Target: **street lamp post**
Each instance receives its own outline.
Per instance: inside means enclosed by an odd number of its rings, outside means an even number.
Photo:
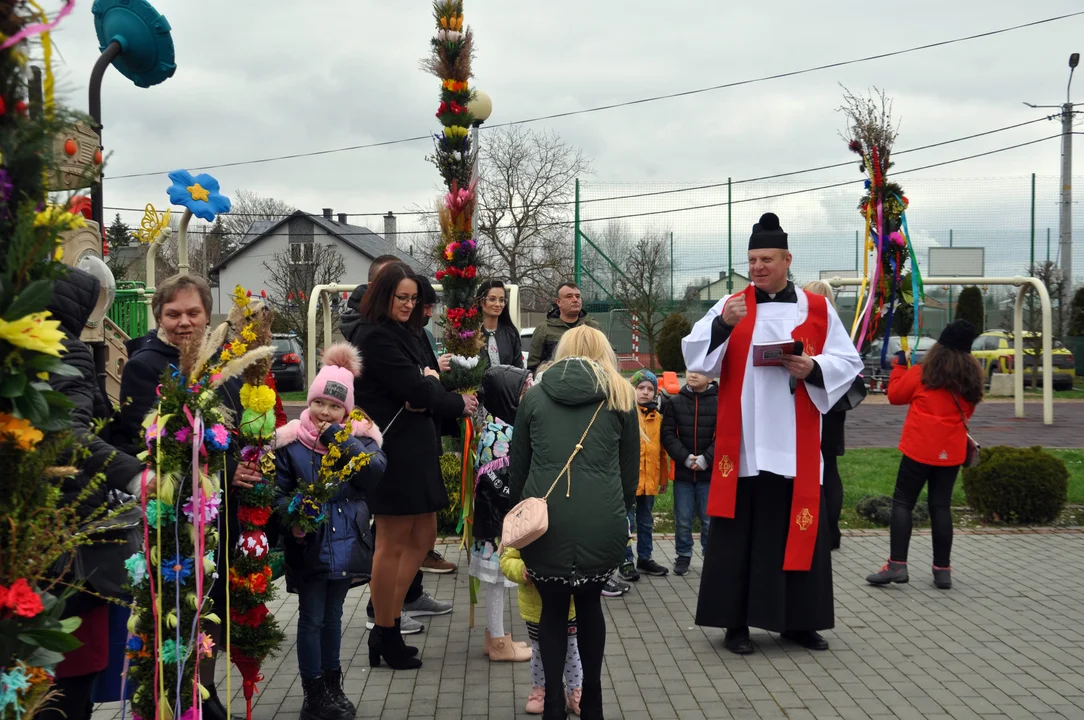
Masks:
[[[1033,108],[1055,108],[1060,110],[1059,114],[1051,117],[1059,117],[1062,123],[1061,194],[1059,206],[1059,241],[1063,281],[1059,307],[1059,316],[1063,317],[1072,293],[1073,277],[1072,254],[1072,139],[1073,133],[1072,128],[1075,112],[1070,93],[1074,71],[1078,65],[1080,57],[1079,53],[1071,53],[1068,63],[1070,71],[1067,86],[1065,103],[1060,105],[1037,105],[1025,102],[1024,104]]]
[[[471,151],[473,155],[471,179],[472,183],[475,187],[476,197],[480,170],[479,164],[480,158],[479,128],[490,117],[492,110],[492,100],[488,94],[480,90],[475,90],[468,105],[468,109],[474,119],[471,128]],[[472,239],[477,240],[478,211],[476,206],[472,219]]]

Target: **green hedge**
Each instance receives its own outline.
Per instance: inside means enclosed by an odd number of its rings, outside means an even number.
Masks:
[[[1064,462],[1039,447],[1023,448],[996,446],[982,449],[980,466],[963,471],[963,486],[969,506],[982,515],[986,521],[1014,524],[1046,524],[1057,518],[1067,502],[1069,472]]]

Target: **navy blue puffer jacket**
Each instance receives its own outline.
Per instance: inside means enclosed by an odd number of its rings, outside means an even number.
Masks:
[[[365,500],[366,493],[380,480],[386,466],[386,457],[381,449],[382,437],[375,425],[354,423],[354,435],[341,447],[344,463],[360,452],[373,453],[368,465],[341,485],[338,493],[325,507],[326,520],[315,532],[298,541],[290,532],[288,519],[283,521],[287,590],[296,593],[298,585],[311,580],[368,580],[371,573],[373,540],[370,528],[370,513]],[[276,431],[276,508],[283,510],[288,506],[300,481],[309,482],[317,476],[323,457],[296,439],[300,421],[295,420]],[[321,436],[321,442],[330,446],[341,426],[332,424]]]

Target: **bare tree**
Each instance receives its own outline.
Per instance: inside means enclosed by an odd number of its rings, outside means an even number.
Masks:
[[[308,339],[307,312],[309,295],[315,285],[337,283],[347,273],[344,258],[333,245],[315,243],[311,259],[305,258],[301,263],[294,260],[289,249],[276,253],[269,262],[261,263],[267,274],[267,284],[271,289],[269,299],[277,314],[277,326],[287,332],[294,332],[306,348]],[[338,313],[333,313],[332,334],[338,330]],[[317,336],[316,341],[318,346],[326,345],[329,338]]]
[[[293,206],[274,198],[262,196],[250,190],[240,189],[230,195],[231,203],[231,211],[218,217],[222,222],[219,231],[222,241],[222,255],[224,256],[233,250],[243,237],[253,222],[260,220],[276,221],[297,210]]]
[[[636,316],[640,334],[647,339],[647,344],[654,355],[657,338],[665,319],[665,313],[669,311],[673,304],[669,296],[669,232],[648,232],[641,234],[615,261],[619,267],[613,296],[630,314],[623,317],[623,321],[631,325],[631,318]]]
[[[556,133],[536,132],[522,126],[508,126],[485,131],[481,143],[478,230],[481,250],[492,276],[520,285],[525,309],[546,310],[557,281],[571,276],[571,241],[574,187],[576,177],[591,172],[591,162],[580,150],[564,143]]]

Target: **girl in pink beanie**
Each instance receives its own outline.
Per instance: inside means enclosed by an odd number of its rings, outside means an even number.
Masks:
[[[284,534],[287,590],[298,595],[297,657],[304,695],[302,717],[324,720],[354,720],[356,709],[343,693],[340,657],[342,613],[346,595],[353,583],[369,581],[373,542],[369,527],[370,514],[364,496],[381,479],[386,463],[380,430],[367,418],[348,417],[354,409],[353,383],[362,370],[359,352],[348,343],[336,343],[325,349],[321,369],[308,391],[309,406],[300,417],[275,431],[276,507],[284,514],[289,533]],[[337,488],[317,496],[312,488],[330,481],[321,474],[325,461],[329,462]],[[351,428],[348,437],[340,433],[346,424]]]

